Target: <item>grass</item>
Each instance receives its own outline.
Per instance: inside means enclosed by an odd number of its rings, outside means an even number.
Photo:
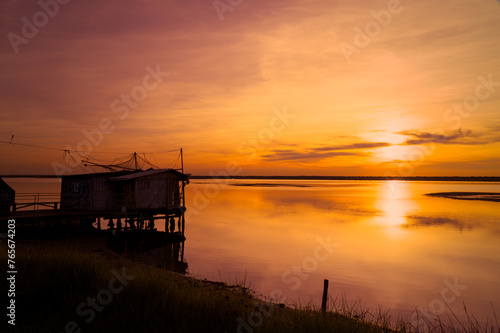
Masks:
[[[15,330],[3,320],[0,331],[25,332],[229,332],[396,332],[389,328],[391,320],[387,312],[380,309],[374,314],[362,310],[358,303],[349,307],[344,299],[331,299],[332,311],[323,314],[312,306],[307,305],[291,308],[257,299],[250,290],[243,285],[229,286],[225,284],[202,281],[131,261],[115,255],[111,255],[104,250],[79,250],[73,246],[61,244],[18,244],[16,259],[17,270],[16,291],[16,323]],[[462,331],[467,332],[478,332],[478,325],[451,330],[443,325],[434,332]],[[117,281],[112,270],[134,277],[125,283]],[[98,310],[90,310],[88,303],[93,297],[105,304]],[[400,331],[415,331],[409,324],[399,320],[396,327]],[[9,289],[4,278],[0,284],[3,291]],[[1,260],[6,261],[6,250],[2,247]],[[83,303],[83,307],[78,312],[77,307]],[[91,318],[92,311],[96,317]]]

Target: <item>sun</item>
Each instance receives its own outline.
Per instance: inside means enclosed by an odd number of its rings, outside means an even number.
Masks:
[[[371,132],[368,139],[373,142],[382,142],[389,143],[391,146],[383,147],[379,148],[373,151],[372,158],[377,162],[385,162],[404,159],[404,156],[409,153],[409,146],[401,145],[405,142],[405,137],[399,134],[386,130],[377,131]]]
[[[371,142],[382,142],[390,144],[390,146],[378,148],[372,152],[373,162],[389,162],[394,161],[407,160],[415,149],[415,146],[407,145],[403,145],[407,138],[405,135],[397,134],[403,131],[412,129],[419,126],[421,121],[403,109],[395,108],[386,111],[387,116],[380,120],[374,124],[370,124],[371,128],[364,137]]]

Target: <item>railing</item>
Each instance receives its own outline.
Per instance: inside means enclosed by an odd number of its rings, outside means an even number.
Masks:
[[[56,210],[61,207],[61,197],[59,193],[16,193],[15,199],[15,203],[11,204],[11,210],[12,212],[24,210],[24,211],[29,210],[52,209]],[[115,200],[114,206],[118,213],[123,207],[127,207],[128,210],[136,210],[134,196],[119,195]],[[183,205],[183,200],[184,194],[182,189],[175,195],[168,198],[172,201],[168,203],[168,207],[179,207]],[[80,195],[65,195],[64,200],[75,201],[71,203],[79,203],[82,209],[89,204],[88,198],[84,198]]]
[[[12,206],[12,211],[27,210],[28,207],[33,207],[32,210],[40,210],[40,208],[58,209],[60,202],[60,195],[57,193],[16,193],[15,202]]]

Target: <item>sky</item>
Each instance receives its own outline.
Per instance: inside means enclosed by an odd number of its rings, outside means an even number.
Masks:
[[[68,174],[97,171],[81,163],[82,159],[106,164],[135,151],[159,167],[178,167],[178,150],[183,147],[185,171],[191,174],[389,176],[500,176],[500,2],[492,0],[391,0],[387,1],[349,0],[206,0],[171,1],[167,0],[106,1],[86,0],[1,0],[0,5],[0,157],[0,174]]]

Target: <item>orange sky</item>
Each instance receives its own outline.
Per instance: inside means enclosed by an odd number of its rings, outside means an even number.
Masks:
[[[198,174],[229,172],[236,175],[284,175],[461,176],[484,175],[499,176],[500,148],[500,8],[498,1],[452,0],[437,1],[299,0],[279,1],[243,0],[197,1],[79,1],[55,0],[29,1],[8,0],[0,2],[0,72],[0,142],[0,174],[34,174],[81,173],[85,167],[65,164],[67,156],[62,151],[28,147],[23,144],[70,150],[70,156],[78,161],[90,150],[90,157],[105,161],[136,151],[153,153],[145,155],[162,167],[170,166],[177,153],[161,153],[183,147],[187,172]]]

